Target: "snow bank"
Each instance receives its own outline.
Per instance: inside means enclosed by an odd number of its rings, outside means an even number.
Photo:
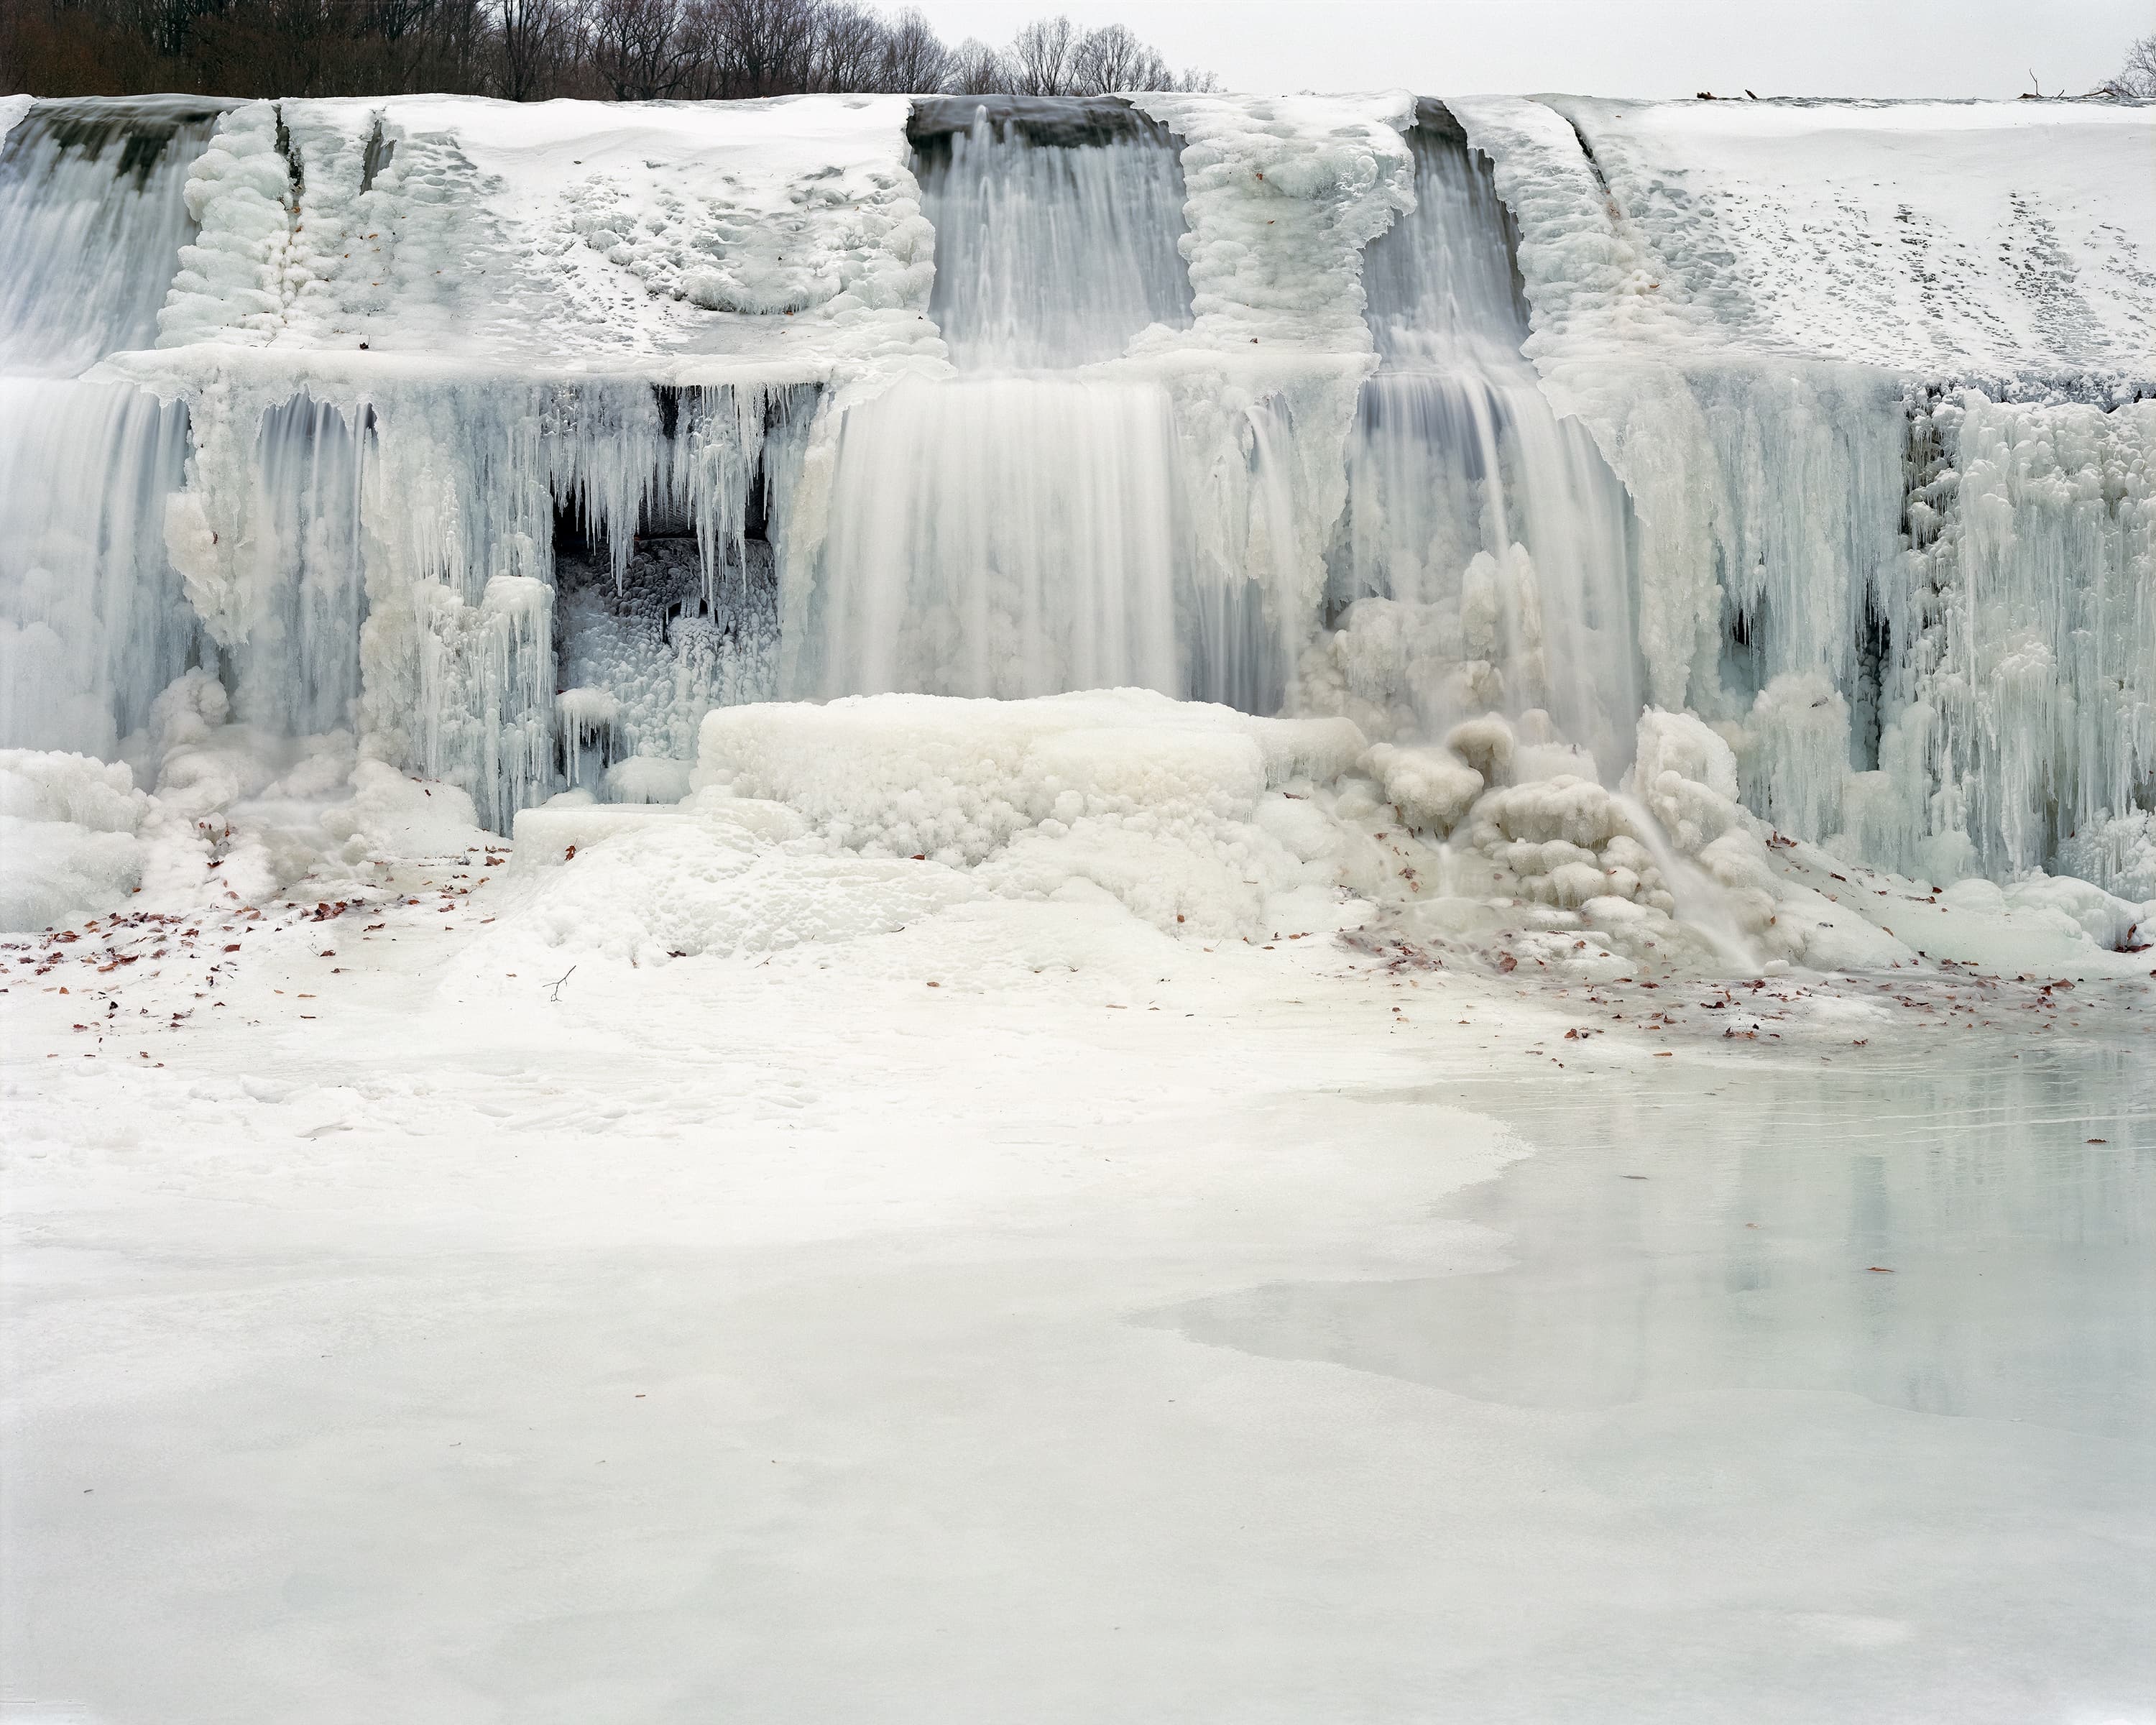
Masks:
[[[2152,121],[2145,109],[2097,102],[1639,102],[1578,98],[1448,98],[1473,143],[1494,158],[1499,188],[1521,225],[1520,262],[1535,318],[1534,357],[1548,369],[1632,350],[1673,359],[1691,355],[1803,356],[1921,373],[1984,377],[2145,374],[2156,334],[2137,238],[2156,230],[2156,189],[2144,172]]]
[[[2109,102],[1635,102],[1562,97],[1552,105],[1573,125],[1653,271],[1653,293],[1702,315],[1717,340],[1758,352],[1797,352],[1903,370],[1991,376],[2147,372],[2156,332],[2139,248],[2156,229],[2156,183],[2146,172],[2152,125],[2146,110]]]
[[[453,855],[485,848],[495,837],[479,825],[470,797],[454,785],[416,781],[380,762],[362,759],[352,768],[351,800],[324,815],[322,824],[331,838],[345,844],[354,860],[391,860]]]
[[[587,950],[645,965],[697,955],[733,956],[783,950],[800,944],[848,942],[892,932],[981,891],[964,873],[935,864],[836,854],[807,836],[805,823],[789,809],[745,798],[716,803],[665,819],[562,821],[553,809],[529,810],[518,819],[517,845],[541,846],[563,865],[546,870],[538,896],[516,915],[516,924],[550,946]],[[555,843],[570,829],[583,837],[572,860]],[[593,817],[630,812],[593,809]]]

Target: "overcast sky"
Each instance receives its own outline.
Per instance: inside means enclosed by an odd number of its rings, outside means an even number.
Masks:
[[[2086,90],[2118,69],[2132,38],[2156,28],[2152,0],[1124,0],[1117,5],[1045,0],[917,0],[949,42],[975,35],[1000,44],[1029,18],[1062,10],[1086,26],[1120,20],[1160,49],[1173,64],[1209,67],[1231,89],[1345,90],[1406,85],[1422,94],[1547,91],[1646,97],[1717,94],[2010,97],[2030,89],[2032,70],[2045,92]]]

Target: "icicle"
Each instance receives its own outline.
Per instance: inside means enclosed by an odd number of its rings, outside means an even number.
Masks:
[[[478,716],[487,768],[480,783],[484,800],[475,798],[485,824],[506,831],[516,810],[543,799],[557,783],[554,768],[553,690],[555,670],[552,638],[553,590],[548,583],[531,577],[497,576],[489,581],[482,603],[483,670]]]
[[[310,735],[348,726],[359,694],[359,645],[366,609],[360,510],[362,446],[339,408],[300,397],[264,414],[257,439],[254,463],[260,531],[252,551],[262,567],[266,603],[244,648],[234,654],[237,711],[247,721],[286,735]]]
[[[2050,865],[2070,837],[2146,808],[2156,776],[2156,509],[2150,496],[2156,459],[2156,400],[2105,410],[2089,403],[1999,403],[1971,390],[1936,413],[1955,482],[1929,487],[1944,505],[1939,538],[1912,557],[1912,574],[1933,595],[1933,638],[1913,648],[1912,692],[1937,702],[1943,768],[1961,783],[1978,860],[1990,872],[2007,872]]]

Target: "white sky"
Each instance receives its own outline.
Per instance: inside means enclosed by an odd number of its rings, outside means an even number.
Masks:
[[[1031,17],[1065,11],[1083,25],[1122,21],[1175,64],[1209,67],[1231,89],[1342,90],[1406,85],[1422,94],[1543,91],[1644,97],[1742,94],[1746,86],[1763,95],[2012,97],[2029,89],[2032,69],[2046,93],[2085,90],[2119,68],[2131,39],[2156,28],[2156,0],[916,0],[952,44],[970,34],[1002,44]]]

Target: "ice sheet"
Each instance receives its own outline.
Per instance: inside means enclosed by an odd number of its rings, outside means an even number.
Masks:
[[[851,942],[651,966],[544,946],[470,830],[438,865],[399,865],[360,911],[207,923],[200,958],[147,956],[183,930],[112,930],[141,959],[64,997],[15,984],[7,996],[10,1564],[14,1681],[105,1717],[462,1719],[585,1697],[625,1722],[732,1714],[1097,1719],[1104,1706],[1204,1720],[1377,1718],[1438,1704],[1481,1719],[1726,1720],[2128,1718],[2154,1676],[2139,1539],[2147,1527],[2150,1101],[2145,1065],[2060,995],[2007,989],[2011,1028],[1959,1029],[1961,993],[1748,996],[1739,1021],[1719,990],[1589,997],[1399,964],[1311,939],[1206,953],[1082,905],[963,904]]]

